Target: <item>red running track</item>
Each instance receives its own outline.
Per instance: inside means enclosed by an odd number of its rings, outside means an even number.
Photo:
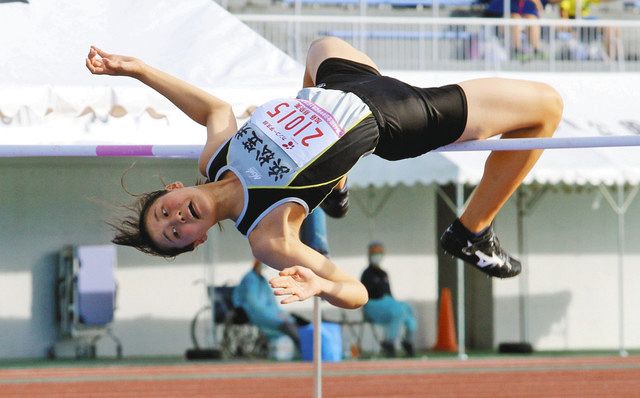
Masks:
[[[475,359],[464,361],[449,359],[386,360],[358,362],[327,363],[323,365],[323,397],[546,397],[640,397],[640,357],[611,357],[532,358],[518,357],[491,359]],[[312,365],[308,363],[284,363],[264,362],[242,363],[216,363],[209,362],[156,366],[137,366],[119,365],[100,367],[25,368],[0,370],[0,398],[57,397],[230,397],[237,398],[282,397],[292,398],[313,397]]]

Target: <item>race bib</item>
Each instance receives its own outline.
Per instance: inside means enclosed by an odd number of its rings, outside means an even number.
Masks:
[[[251,116],[251,123],[258,128],[276,144],[300,167],[305,165],[319,154],[338,140],[344,133],[343,129],[337,123],[331,114],[313,102],[301,99],[284,99],[271,101],[259,107]]]

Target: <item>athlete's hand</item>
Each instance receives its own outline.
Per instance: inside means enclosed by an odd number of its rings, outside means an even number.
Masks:
[[[321,293],[321,284],[322,278],[318,276],[308,268],[300,266],[285,268],[285,269],[279,272],[279,276],[272,278],[269,282],[276,296],[288,296],[281,301],[281,305],[304,300],[310,297],[317,295]]]
[[[127,76],[133,77],[140,73],[144,64],[139,60],[133,57],[111,54],[91,45],[89,53],[86,59],[86,66],[93,74],[102,75]]]

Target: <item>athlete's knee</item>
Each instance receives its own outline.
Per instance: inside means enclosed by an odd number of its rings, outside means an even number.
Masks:
[[[323,46],[329,46],[343,43],[347,43],[345,41],[337,37],[333,36],[326,36],[313,40],[310,45],[310,48],[316,46],[322,45]]]
[[[336,46],[336,41],[342,41],[339,39],[331,36],[327,36],[315,40],[311,42],[307,53],[306,62],[306,69],[309,74],[311,78],[315,80],[315,73],[319,65],[325,57],[326,58],[329,51]]]
[[[318,39],[313,40],[309,46],[308,55],[309,56],[316,53],[339,45],[345,42],[337,37],[330,36],[326,36]]]
[[[552,136],[561,120],[564,106],[563,99],[556,89],[549,85],[544,83],[540,83],[538,90],[541,100],[541,122],[544,126],[542,134],[546,136]]]

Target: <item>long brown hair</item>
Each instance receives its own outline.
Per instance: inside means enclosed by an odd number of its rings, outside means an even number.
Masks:
[[[136,195],[137,199],[133,204],[122,207],[130,213],[116,223],[107,223],[115,230],[115,235],[112,242],[118,245],[130,246],[144,253],[165,258],[172,258],[182,253],[193,251],[195,247],[191,244],[181,248],[161,248],[152,240],[147,229],[145,221],[148,211],[151,206],[156,200],[169,192],[168,190],[165,189]]]
[[[136,194],[129,191],[126,186],[125,179],[129,171],[134,168],[136,163],[134,161],[123,173],[120,180],[121,186],[124,191],[131,196],[137,198],[132,204],[120,206],[129,214],[114,222],[107,222],[116,233],[111,242],[118,245],[130,246],[146,254],[167,258],[173,258],[179,254],[191,251],[195,248],[194,243],[181,248],[172,248],[168,249],[159,247],[152,239],[146,227],[145,219],[149,209],[157,199],[170,192],[166,189],[158,190],[146,193]],[[200,184],[199,180],[195,183]]]

